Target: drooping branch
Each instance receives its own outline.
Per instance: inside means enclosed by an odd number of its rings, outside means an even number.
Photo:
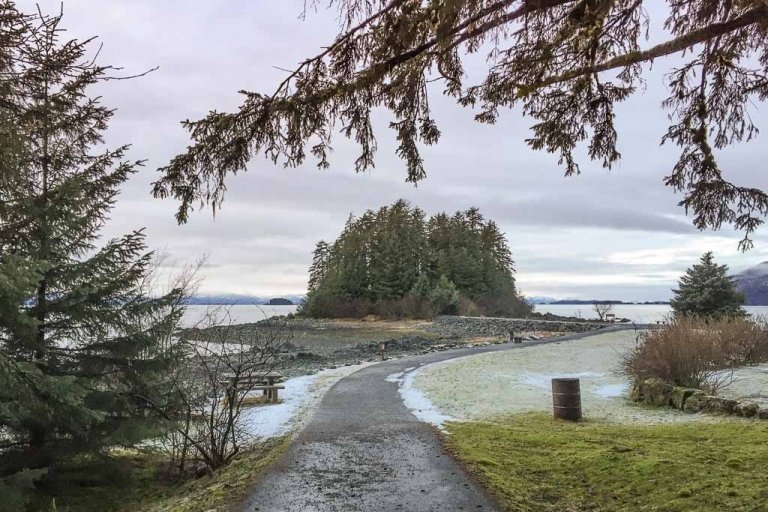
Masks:
[[[333,129],[339,124],[343,135],[356,141],[362,152],[354,165],[357,171],[373,168],[377,146],[371,111],[382,106],[396,117],[389,125],[396,132],[398,156],[406,163],[408,181],[416,182],[427,176],[419,146],[435,144],[441,135],[430,109],[431,81],[444,79],[444,93],[465,107],[482,107],[475,117],[478,122],[495,123],[500,109],[522,104],[525,114],[535,120],[529,146],[559,155],[568,175],[580,172],[575,153],[580,144],[588,144],[588,157],[609,168],[620,158],[615,106],[636,93],[646,70],[639,64],[672,55],[693,55],[695,46],[723,38],[725,49],[705,58],[720,62],[712,80],[735,100],[729,103],[719,93],[717,111],[707,115],[704,130],[712,130],[715,149],[740,139],[739,118],[752,134],[757,132],[745,111],[753,100],[768,98],[768,0],[717,3],[701,0],[671,3],[665,27],[670,33],[669,40],[644,49],[640,40],[648,38],[649,15],[643,7],[647,0],[456,0],[451,2],[383,1],[363,4],[332,0],[341,6],[342,31],[325,50],[301,62],[270,94],[248,93],[238,112],[212,113],[202,120],[184,123],[194,143],[163,168],[152,192],[157,198],[173,197],[181,202],[176,219],[182,224],[195,206],[211,205],[215,212],[222,202],[228,174],[246,170],[247,164],[257,153],[291,168],[303,164],[309,149],[319,168],[328,168]],[[729,188],[726,180],[703,193],[703,184],[710,183],[704,161],[684,150],[685,164],[668,185],[687,195],[696,227],[718,228],[725,222],[751,233],[768,211],[764,198],[749,188]],[[489,75],[477,85],[465,86],[464,58],[481,50],[488,52]],[[674,95],[663,105],[683,118],[689,97],[683,85],[680,97]],[[682,126],[669,138],[685,149],[689,140]],[[615,78],[603,73],[616,69]],[[765,69],[747,69],[750,63]]]

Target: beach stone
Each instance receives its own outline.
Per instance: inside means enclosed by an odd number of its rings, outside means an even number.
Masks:
[[[679,410],[683,410],[684,405],[686,400],[697,391],[692,388],[679,387],[675,387],[672,391],[669,405]]]
[[[604,324],[589,322],[583,322],[503,318],[493,317],[472,317],[443,315],[437,317],[428,328],[429,331],[436,332],[446,336],[473,334],[477,335],[500,336],[509,337],[511,332],[529,332],[542,331],[576,333],[596,331],[606,326]]]
[[[704,409],[706,394],[702,391],[697,390],[686,399],[683,406],[683,411],[687,413],[699,413]]]
[[[674,387],[668,383],[656,378],[651,378],[644,381],[642,385],[642,400],[646,405],[655,406],[664,406],[669,404],[674,390]]]
[[[711,395],[707,395],[702,398],[702,410],[703,412],[719,414],[734,414],[738,405],[738,401]]]
[[[759,405],[755,403],[741,403],[737,405],[735,412],[737,415],[748,418],[757,416],[759,412]]]

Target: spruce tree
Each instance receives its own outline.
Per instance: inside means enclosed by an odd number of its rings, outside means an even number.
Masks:
[[[328,271],[330,252],[330,247],[323,239],[316,243],[316,247],[313,253],[313,260],[309,272],[308,293],[312,293],[313,291],[317,290],[325,278]]]
[[[428,297],[434,309],[437,314],[456,314],[459,303],[459,294],[454,283],[443,275],[438,280],[435,286],[430,292]]]
[[[673,290],[674,296],[671,305],[676,314],[702,316],[741,316],[746,313],[741,307],[744,302],[744,296],[737,290],[733,281],[728,274],[728,266],[715,264],[712,252],[707,252],[702,256],[699,264],[694,264],[680,279],[677,290]]]
[[[181,316],[182,290],[176,289],[161,297],[153,297],[148,287],[153,255],[147,251],[142,230],[99,244],[99,232],[118,196],[119,188],[141,163],[126,159],[127,146],[104,150],[102,136],[114,112],[88,93],[93,86],[110,78],[113,68],[95,64],[91,41],[61,41],[60,16],[23,16],[11,2],[0,6],[0,22],[7,24],[13,19],[22,37],[2,40],[3,83],[0,91],[3,137],[0,188],[0,387],[0,490],[9,491],[20,475],[35,475],[38,497],[55,488],[54,480],[63,476],[63,467],[76,456],[96,453],[108,446],[129,446],[158,433],[159,425],[144,399],[165,393],[164,373],[177,357],[172,338]],[[30,506],[38,511],[46,506],[38,500]]]

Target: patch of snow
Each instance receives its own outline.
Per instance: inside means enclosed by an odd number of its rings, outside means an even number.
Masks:
[[[611,384],[602,386],[592,390],[592,393],[603,398],[608,398],[621,397],[625,395],[629,389],[629,385],[626,383],[621,384]]]
[[[374,363],[365,363],[358,365],[343,366],[335,369],[327,369],[312,375],[308,375],[289,379],[282,383],[286,388],[280,392],[281,403],[255,406],[246,409],[241,413],[240,424],[248,435],[254,438],[266,438],[282,435],[300,430],[309,420],[326,392],[339,380]]]
[[[410,367],[401,372],[395,373],[388,375],[385,379],[386,382],[395,383],[400,383],[403,379],[404,375],[416,369],[416,367]]]
[[[313,382],[317,379],[317,375],[307,375],[286,380],[283,384],[286,388],[279,393],[283,401],[277,404],[256,406],[245,409],[240,418],[241,423],[248,434],[258,438],[272,437],[285,434],[290,430],[293,418],[311,396],[310,390]]]
[[[388,382],[397,383],[399,392],[404,404],[419,421],[428,423],[442,429],[445,422],[454,420],[456,419],[439,411],[435,405],[428,399],[424,393],[414,386],[414,378],[419,372],[430,365],[408,368],[402,372],[389,375],[384,379]]]
[[[591,377],[600,378],[605,376],[603,374],[592,372],[580,372],[578,373],[568,373],[550,374],[552,375],[537,373],[527,373],[520,376],[520,382],[528,385],[547,390],[551,390],[551,380],[554,378],[589,378]]]

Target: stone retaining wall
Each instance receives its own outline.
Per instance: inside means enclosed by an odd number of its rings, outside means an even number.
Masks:
[[[510,331],[521,332],[542,331],[576,333],[595,331],[606,326],[605,324],[585,322],[575,322],[485,317],[443,316],[438,316],[428,330],[447,336],[508,336]]]
[[[768,409],[760,409],[759,404],[748,402],[741,402],[731,399],[712,395],[698,389],[680,387],[674,386],[656,378],[652,378],[641,382],[634,383],[630,395],[631,400],[653,406],[669,406],[687,413],[697,413],[701,412],[748,417],[757,417],[761,419],[768,419]]]

